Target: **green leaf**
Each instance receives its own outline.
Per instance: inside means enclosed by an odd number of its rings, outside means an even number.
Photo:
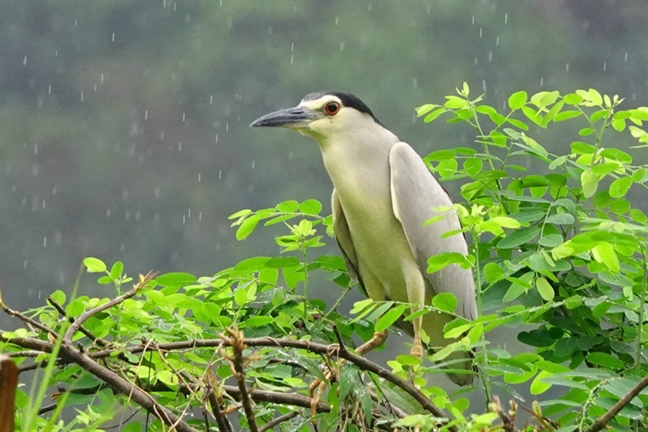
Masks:
[[[438,150],[431,153],[427,156],[426,156],[425,160],[430,161],[440,161],[448,159],[454,159],[456,156],[456,152],[453,150]]]
[[[612,182],[609,188],[609,193],[611,197],[616,198],[624,197],[632,185],[633,179],[629,177],[622,177],[617,179]]]
[[[197,280],[196,276],[188,273],[180,272],[172,272],[161,275],[156,278],[156,282],[161,286],[170,287],[184,286],[189,285],[193,283]]]
[[[451,293],[447,292],[443,292],[436,295],[432,298],[432,305],[441,310],[446,312],[453,313],[458,305],[458,301],[456,297]]]
[[[86,266],[88,273],[93,273],[106,272],[107,270],[106,264],[98,258],[88,257],[83,260],[83,264]]]
[[[540,228],[533,226],[515,231],[508,235],[498,242],[497,247],[504,249],[510,249],[528,243],[536,237],[537,237],[540,232]]]
[[[594,259],[598,262],[605,264],[608,268],[614,272],[618,272],[620,268],[618,257],[612,245],[608,242],[602,241],[597,244],[591,249]]]
[[[595,174],[589,169],[584,171],[581,175],[581,181],[584,197],[588,198],[592,197],[596,192],[598,187],[599,180],[599,176]]]
[[[388,311],[376,322],[375,327],[375,332],[379,332],[384,330],[391,326],[395,322],[402,316],[404,312],[409,306],[407,305],[397,305],[392,308]]]
[[[425,123],[429,123],[431,122],[447,111],[447,109],[443,107],[442,107],[433,111],[427,115],[425,116],[424,121]]]
[[[248,209],[243,209],[245,210],[241,210],[229,216],[228,219],[236,219],[247,215],[252,213],[252,210]]]
[[[543,393],[551,388],[552,384],[541,380],[544,378],[553,376],[553,373],[546,371],[541,371],[534,379],[531,384],[529,389],[531,394],[536,395]]]
[[[111,278],[114,279],[119,279],[121,276],[123,272],[123,263],[120,261],[116,261],[111,268],[110,273]]]
[[[321,212],[322,208],[322,204],[318,201],[314,199],[310,199],[300,203],[299,210],[303,213],[311,215],[317,215]]]
[[[276,206],[276,210],[280,212],[291,213],[296,212],[299,208],[299,204],[297,201],[293,200],[289,200],[281,203]]]
[[[265,266],[269,268],[282,268],[300,266],[301,262],[298,258],[294,257],[275,257],[277,258],[272,258],[265,262]]]
[[[66,300],[66,295],[63,291],[59,290],[57,290],[51,294],[50,297],[60,305],[64,304]]]
[[[571,225],[575,222],[575,218],[569,213],[558,213],[550,216],[546,218],[546,223],[549,223],[557,225]]]
[[[244,239],[250,235],[253,231],[257,225],[260,219],[257,213],[245,219],[241,224],[237,230],[236,235],[236,239],[240,241]]]
[[[552,301],[555,295],[553,287],[549,283],[544,277],[540,277],[536,279],[536,288],[541,297],[546,301]]]
[[[553,120],[555,122],[559,122],[564,121],[581,116],[583,114],[579,111],[573,110],[569,110],[567,111],[563,111],[557,114],[556,115]]]
[[[619,359],[607,353],[599,352],[592,352],[587,355],[586,358],[590,363],[608,368],[615,369],[620,369],[625,367],[625,363]]]
[[[248,298],[247,291],[243,287],[239,287],[235,292],[234,295],[234,299],[235,303],[239,306],[243,306],[248,303]]]
[[[520,227],[521,225],[519,221],[510,217],[502,216],[497,216],[490,219],[491,221],[504,228],[516,229]]]
[[[508,100],[508,104],[511,110],[516,110],[522,108],[526,104],[527,100],[527,93],[524,91],[519,91],[514,93],[510,96]]]
[[[491,284],[500,280],[504,275],[504,271],[501,266],[501,265],[491,262],[484,266],[483,272],[485,278],[487,282]]]

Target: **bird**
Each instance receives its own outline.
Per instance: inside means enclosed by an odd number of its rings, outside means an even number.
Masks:
[[[471,270],[453,264],[433,273],[426,273],[428,257],[453,251],[467,256],[468,249],[452,199],[435,178],[416,151],[384,126],[363,101],[349,92],[323,91],[306,95],[297,106],[269,113],[251,123],[251,127],[281,127],[291,129],[314,139],[319,146],[325,167],[334,187],[332,194],[333,231],[350,275],[356,280],[366,295],[375,301],[392,301],[428,306],[435,295],[447,292],[454,294],[458,301],[456,313],[470,321],[477,316],[475,285]],[[455,340],[444,338],[443,329],[454,318],[446,313],[429,312],[410,321],[400,320],[400,326],[414,338],[411,353],[419,358],[423,356],[422,329],[429,338],[428,351],[439,350]],[[458,385],[467,385],[473,382],[472,352],[453,352],[449,359],[455,362],[452,367],[470,371],[461,373],[448,373],[449,378]],[[455,231],[456,235],[442,236],[448,231]],[[433,217],[435,222],[426,224]]]

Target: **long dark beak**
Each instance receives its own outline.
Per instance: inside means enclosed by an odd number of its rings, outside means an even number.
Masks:
[[[300,106],[290,108],[281,110],[267,114],[259,118],[250,124],[250,127],[278,127],[301,128],[306,128],[311,122],[319,117],[317,112]]]

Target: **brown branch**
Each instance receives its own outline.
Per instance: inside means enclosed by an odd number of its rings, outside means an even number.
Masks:
[[[150,413],[160,419],[163,423],[179,432],[197,432],[196,430],[156,401],[147,393],[123,378],[114,372],[100,365],[87,355],[74,349],[71,345],[64,343],[61,346],[61,350],[77,364],[104,382],[114,390],[126,395],[132,400]]]
[[[295,393],[283,393],[254,389],[249,391],[250,397],[255,401],[298,406],[304,408],[311,408],[311,398]],[[236,400],[241,402],[241,394],[238,388],[239,387],[223,385],[223,390]],[[325,403],[320,402],[316,405],[317,412],[330,412],[331,408]]]
[[[56,339],[59,335],[53,330],[31,318],[25,315],[18,311],[14,310],[10,308],[0,299],[0,308],[6,313],[19,319],[28,325],[30,325],[39,329],[47,334],[52,334]]]
[[[608,422],[614,418],[621,410],[624,407],[646,387],[648,386],[648,375],[646,375],[625,395],[603,415],[596,420],[585,432],[597,432],[606,428]]]
[[[248,423],[248,427],[251,432],[258,432],[258,427],[256,423],[254,410],[252,404],[245,381],[245,367],[243,353],[245,346],[243,333],[237,329],[225,328],[231,337],[222,336],[223,340],[232,347],[234,354],[233,359],[227,358],[231,366],[232,370],[240,391],[241,400]]]
[[[71,343],[73,335],[78,331],[84,322],[96,314],[112,307],[135,295],[138,291],[144,287],[149,281],[155,277],[156,273],[150,272],[144,276],[140,275],[138,283],[129,291],[113,299],[108,302],[97,307],[86,311],[70,325],[64,336],[63,341],[65,343]]]
[[[333,352],[337,351],[338,356],[347,360],[354,364],[360,369],[371,372],[396,385],[408,393],[428,411],[438,417],[447,418],[447,416],[413,385],[403,380],[379,365],[352,353],[346,349],[337,350],[331,345],[308,341],[288,339],[277,339],[269,337],[261,337],[257,338],[248,338],[241,340],[247,347],[279,347],[301,349],[320,355],[329,355]],[[222,339],[197,339],[188,341],[143,345],[128,347],[127,350],[134,354],[141,353],[148,348],[153,348],[165,351],[173,351],[205,347],[218,347],[224,344],[232,345]],[[110,356],[114,350],[104,350],[87,355],[88,359],[98,359]],[[34,343],[44,343],[38,340],[31,340],[25,345],[16,339],[10,341],[25,348],[39,349]],[[274,400],[267,400],[262,397],[259,390],[252,390],[250,394],[254,401],[262,401],[277,402]],[[298,395],[307,401],[306,408],[310,407],[310,398]],[[235,397],[237,392],[233,392],[228,389],[228,393]],[[293,403],[296,401],[288,401],[284,399],[282,403]],[[285,396],[287,394],[273,393],[275,395]],[[320,405],[316,408],[320,411]],[[323,412],[330,409],[322,409]]]
[[[213,414],[217,422],[218,426],[218,430],[222,432],[231,432],[232,430],[231,426],[229,422],[225,417],[222,412],[220,408],[220,404],[213,389],[210,385],[207,390],[208,396],[208,400],[212,409]]]
[[[48,303],[57,310],[60,315],[67,319],[70,323],[74,323],[75,319],[67,314],[64,308],[49,295],[47,298]],[[99,345],[104,347],[109,346],[109,342],[106,341],[95,336],[83,326],[80,326],[79,330],[87,337]]]
[[[264,432],[278,425],[283,422],[287,421],[299,415],[299,411],[294,411],[287,414],[278,417],[263,425],[263,426],[259,428],[259,432]]]

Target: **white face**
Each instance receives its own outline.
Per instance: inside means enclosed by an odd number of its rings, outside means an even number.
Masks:
[[[364,122],[374,122],[369,116],[353,108],[345,107],[340,99],[334,95],[325,95],[315,100],[302,100],[299,106],[316,114],[316,118],[304,126],[298,125],[291,128],[305,135],[311,136],[320,142],[334,134],[348,132],[356,128]]]

